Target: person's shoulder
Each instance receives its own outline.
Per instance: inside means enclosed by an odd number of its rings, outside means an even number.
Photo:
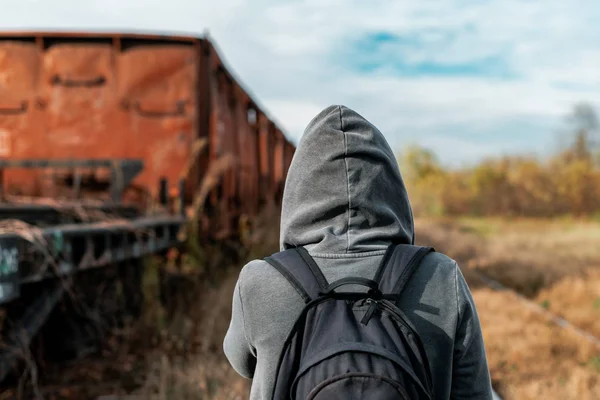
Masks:
[[[300,296],[294,289],[284,276],[271,265],[261,259],[257,259],[249,262],[243,267],[239,275],[238,283],[241,298],[244,305],[246,314],[250,320],[257,318],[267,312],[271,315],[279,315],[292,309],[296,304],[303,304]]]
[[[438,268],[447,271],[455,271],[457,267],[457,262],[453,259],[447,255],[443,253],[435,251],[436,252],[432,252],[425,256],[422,262],[422,265],[426,265],[430,267]]]
[[[282,283],[286,280],[277,270],[263,259],[254,259],[245,264],[241,270],[239,276],[239,283],[245,293],[255,293],[259,291],[263,291],[273,284]]]
[[[263,259],[254,259],[245,264],[242,268],[240,272],[240,279],[249,280],[261,275],[267,274],[275,269]]]
[[[455,260],[443,253],[439,252],[432,252],[424,257],[418,269],[418,279],[427,285],[434,285],[442,287],[450,287],[455,284],[458,265]]]

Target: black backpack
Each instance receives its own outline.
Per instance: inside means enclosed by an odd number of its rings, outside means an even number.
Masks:
[[[392,245],[388,249],[373,280],[356,277],[344,278],[329,284],[315,262],[302,246],[277,253],[264,259],[285,277],[304,299],[306,305],[285,342],[279,362],[272,396],[272,400],[329,400],[366,399],[370,400],[415,399],[432,399],[433,393],[431,375],[423,343],[403,313],[395,304],[408,280],[425,255],[435,249],[409,245]],[[347,284],[363,285],[369,288],[368,292],[338,292],[333,290]]]

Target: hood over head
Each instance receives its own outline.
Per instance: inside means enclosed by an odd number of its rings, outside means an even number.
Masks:
[[[281,250],[302,245],[313,255],[328,256],[361,253],[386,249],[390,243],[414,244],[414,227],[413,216],[407,193],[395,156],[385,138],[376,127],[356,112],[344,106],[326,107],[309,123],[295,151],[286,179],[282,203],[280,238]]]

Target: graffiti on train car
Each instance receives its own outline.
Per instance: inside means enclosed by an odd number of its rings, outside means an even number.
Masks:
[[[5,277],[14,274],[18,272],[18,250],[16,247],[10,248],[4,248],[0,247],[0,277]]]
[[[17,246],[17,238],[13,239],[10,239],[0,242],[0,304],[19,296],[19,286],[18,282],[19,278],[19,252]]]

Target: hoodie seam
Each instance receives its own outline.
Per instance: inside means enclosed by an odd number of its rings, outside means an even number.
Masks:
[[[461,322],[460,301],[459,297],[458,280],[458,265],[455,260],[454,264],[455,280],[454,278],[455,288],[456,302],[457,314],[457,318],[455,326],[455,331],[456,333],[458,329]]]
[[[384,255],[387,250],[376,250],[378,251],[373,251],[358,253],[308,253],[314,258],[337,259],[341,259],[346,258],[350,259],[363,258],[368,258],[368,257]]]
[[[456,261],[454,262],[455,270],[455,284],[456,288],[457,308],[457,314],[458,316],[455,331],[455,339],[456,341],[456,336],[463,323],[461,314],[460,293],[458,286],[459,272],[459,267]],[[470,334],[467,342],[461,343],[461,347],[465,350],[460,354],[458,359],[457,359],[452,362],[461,362],[464,358],[473,343],[475,336]],[[454,350],[456,351],[456,347]]]
[[[344,159],[346,176],[347,184],[348,210],[348,215],[346,232],[347,240],[346,252],[349,253],[349,240],[351,217],[351,203],[350,192],[349,171],[347,157],[348,153],[347,138],[346,132],[344,131],[342,111],[341,105],[339,108],[340,120],[340,128],[342,132],[344,140]]]

